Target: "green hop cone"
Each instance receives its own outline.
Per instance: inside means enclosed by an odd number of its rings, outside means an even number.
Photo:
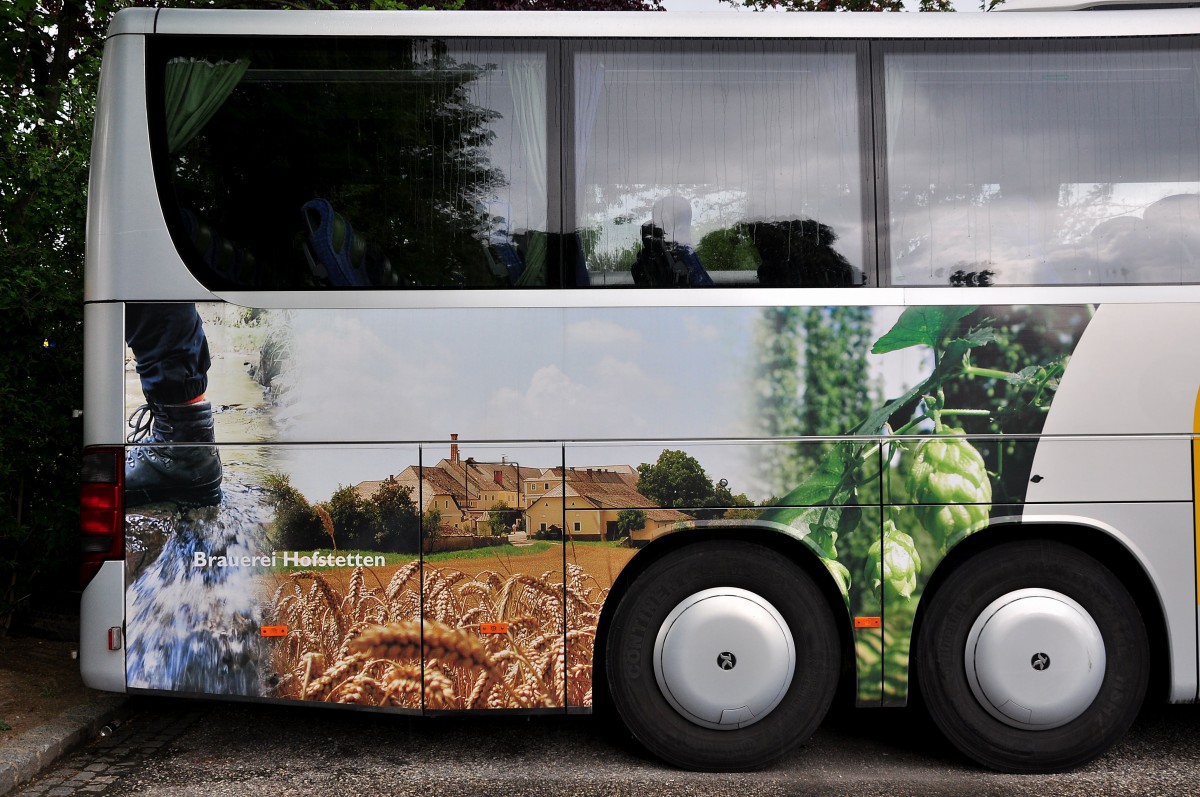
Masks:
[[[976,449],[964,439],[938,435],[922,440],[916,447],[906,485],[906,489],[921,525],[943,552],[986,524],[991,509],[992,489],[983,459]]]
[[[884,522],[882,539],[874,542],[868,550],[864,576],[872,584],[876,598],[882,603],[882,587],[886,583],[889,596],[894,595],[909,599],[917,586],[917,577],[921,571],[921,560],[913,540],[909,535],[897,529],[893,521],[889,519]]]

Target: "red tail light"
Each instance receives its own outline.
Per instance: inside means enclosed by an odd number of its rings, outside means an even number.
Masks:
[[[81,588],[86,586],[97,573],[104,561],[124,559],[123,458],[121,448],[90,448],[84,451],[81,472],[80,512],[81,547],[82,551]]]

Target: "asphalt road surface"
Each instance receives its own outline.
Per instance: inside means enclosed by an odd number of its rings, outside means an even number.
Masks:
[[[1141,719],[1125,740],[1108,755],[1076,772],[1052,776],[1011,776],[985,771],[956,756],[919,710],[835,710],[811,741],[793,756],[768,771],[744,774],[706,774],[678,771],[648,758],[632,741],[592,717],[493,717],[417,719],[307,707],[198,702],[141,698],[130,719],[16,794],[22,797],[81,794],[218,797],[222,795],[344,795],[592,795],[883,795],[896,796],[984,795],[1200,795],[1200,706],[1164,707]]]

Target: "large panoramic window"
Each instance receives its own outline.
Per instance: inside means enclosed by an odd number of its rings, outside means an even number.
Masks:
[[[209,287],[249,289],[635,287],[849,287],[879,283],[902,286],[1200,283],[1200,58],[1175,41],[876,43],[870,60],[865,43],[789,41],[284,40],[247,48],[243,40],[196,38],[156,43],[151,62],[156,167],[168,225],[193,272]]]
[[[1200,65],[1194,50],[1182,50],[1167,42],[1140,41],[1105,44],[1034,43],[982,44],[973,42],[885,45],[884,52],[885,118],[876,133],[886,138],[890,281],[896,285],[1010,285],[1192,283],[1200,281]]]
[[[665,286],[747,285],[813,287],[854,286],[864,282],[864,179],[857,60],[854,44],[755,41],[601,42],[577,44],[573,61],[574,218],[590,285]]]
[[[160,58],[163,124],[157,145],[165,203],[178,246],[203,282],[213,286],[273,288],[412,288],[535,287],[554,283],[547,264],[547,174],[551,169],[547,141],[547,57],[544,45],[439,40],[337,41],[287,43],[243,51],[235,39],[224,46],[199,41],[175,45]]]

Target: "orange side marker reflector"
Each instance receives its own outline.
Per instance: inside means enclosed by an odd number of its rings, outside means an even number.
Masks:
[[[854,627],[857,629],[864,629],[881,628],[882,622],[881,617],[875,616],[854,617]]]
[[[288,634],[288,627],[284,625],[282,626],[264,626],[260,627],[260,633],[262,637],[286,637]]]
[[[508,623],[481,623],[479,629],[480,633],[487,635],[492,634],[503,635],[508,633]]]

